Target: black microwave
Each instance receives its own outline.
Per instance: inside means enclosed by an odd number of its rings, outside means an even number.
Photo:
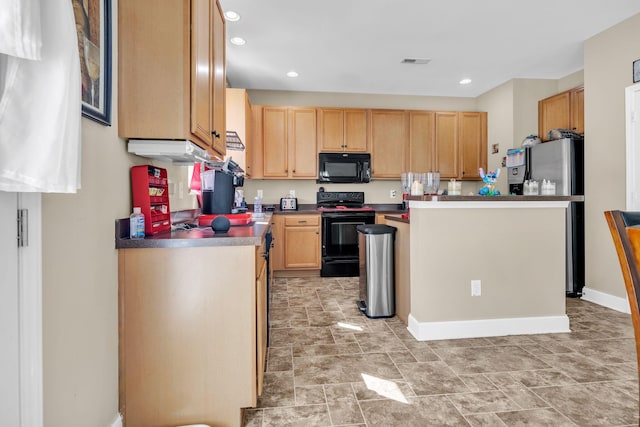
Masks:
[[[371,162],[369,153],[320,153],[318,160],[318,176],[317,183],[366,183],[370,181],[371,175]]]

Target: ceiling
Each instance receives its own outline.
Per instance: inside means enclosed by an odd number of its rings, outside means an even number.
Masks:
[[[583,41],[635,14],[640,12],[639,0],[437,0],[220,0],[224,12],[232,10],[240,14],[240,20],[227,23],[227,78],[231,87],[251,89],[435,96],[476,97],[511,79],[518,78],[557,79],[583,69]],[[401,63],[404,58],[430,59],[426,65]],[[231,37],[243,37],[247,43],[239,47],[228,42]],[[472,84],[459,85],[462,78],[472,78]],[[300,74],[295,78],[286,77],[286,73],[293,70]]]

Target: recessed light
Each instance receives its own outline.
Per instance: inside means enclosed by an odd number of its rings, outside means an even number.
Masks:
[[[299,74],[295,71],[290,71],[285,74],[289,77],[298,77]]]
[[[240,46],[245,44],[246,42],[246,40],[240,37],[233,37],[229,40],[232,44]]]
[[[463,78],[465,79],[460,80],[459,84],[464,85],[470,84],[472,81],[472,80],[468,78]]]
[[[236,12],[231,10],[224,13],[227,20],[228,21],[237,21],[240,19],[240,15]]]

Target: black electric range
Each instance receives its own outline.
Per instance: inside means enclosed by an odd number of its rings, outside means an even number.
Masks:
[[[364,192],[317,192],[317,208],[321,212],[322,224],[322,253],[321,276],[326,277],[348,277],[359,276],[359,257],[357,225],[375,223],[375,211],[371,208],[364,205]]]

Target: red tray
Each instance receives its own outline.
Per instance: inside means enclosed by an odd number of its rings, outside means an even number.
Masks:
[[[228,218],[232,226],[237,225],[246,225],[252,223],[252,213],[242,213],[240,214],[216,214],[200,215],[198,218],[198,222],[199,226],[211,226],[211,223],[215,217],[219,216],[223,216]]]

